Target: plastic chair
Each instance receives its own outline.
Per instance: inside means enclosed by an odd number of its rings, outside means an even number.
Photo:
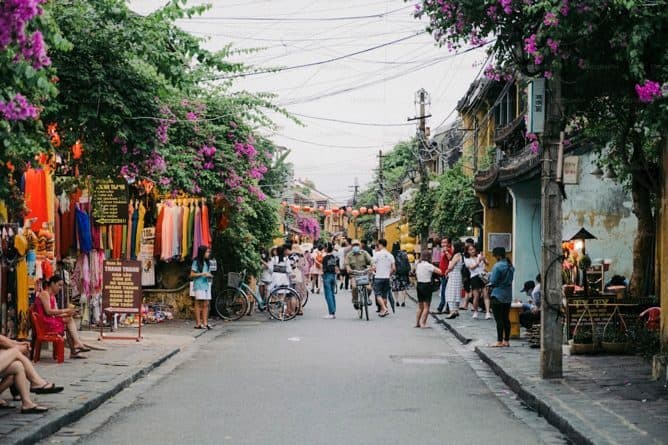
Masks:
[[[35,311],[33,305],[30,308],[30,314],[33,330],[33,355],[32,359],[36,364],[40,359],[42,343],[53,343],[53,358],[59,363],[64,363],[64,351],[65,347],[63,337],[57,333],[47,331],[47,330],[43,323],[42,317]]]
[[[660,327],[661,313],[661,307],[651,307],[642,312],[639,316],[640,318],[645,319],[645,323],[648,330],[653,331],[659,331]]]

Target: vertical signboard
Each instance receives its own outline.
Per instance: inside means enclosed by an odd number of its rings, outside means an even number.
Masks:
[[[128,224],[128,205],[129,201],[128,194],[128,186],[125,180],[121,179],[99,179],[95,181],[93,192],[93,214],[96,223],[101,225]]]
[[[527,128],[529,133],[544,133],[545,113],[545,78],[536,78],[528,82],[528,105]]]
[[[139,328],[137,337],[132,337],[104,336],[102,319],[100,321],[100,339],[108,338],[115,339],[136,339],[138,342],[141,338],[141,322],[142,288],[141,281],[142,277],[141,268],[141,262],[133,260],[108,260],[103,263],[103,276],[102,305],[101,318],[103,313],[136,313],[139,321]]]

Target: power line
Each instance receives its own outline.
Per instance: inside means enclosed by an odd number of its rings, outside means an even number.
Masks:
[[[218,17],[214,16],[200,17],[192,17],[188,19],[181,19],[185,20],[201,22],[214,21],[244,21],[275,22],[317,22],[342,21],[361,20],[375,18],[381,18],[399,11],[407,9],[411,7],[411,5],[407,5],[390,11],[379,13],[366,15],[333,17],[248,17]]]
[[[324,144],[316,142],[299,139],[284,135],[279,133],[274,134],[287,139],[315,146],[327,148],[350,149],[365,149],[378,148],[379,146],[378,144],[369,146],[354,146],[336,145]]]
[[[336,57],[320,61],[280,68],[263,70],[247,73],[243,73],[226,76],[215,77],[210,80],[221,80],[258,75],[263,74],[280,72],[309,67],[330,63],[361,54],[385,47],[425,34],[426,32],[422,31],[417,33],[397,39],[368,48]]]
[[[414,124],[409,123],[382,123],[364,122],[350,121],[338,119],[314,116],[297,113],[291,113],[292,115],[305,118],[326,121],[340,123],[355,125],[363,126],[384,127],[395,127],[410,126]]]

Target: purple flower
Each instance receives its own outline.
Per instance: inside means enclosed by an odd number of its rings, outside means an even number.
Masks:
[[[186,114],[186,119],[189,121],[195,121],[198,119],[198,115],[195,113],[191,111]]]
[[[161,144],[166,144],[168,141],[168,134],[169,124],[166,119],[162,119],[160,120],[160,124],[156,129],[156,136],[158,140]]]
[[[524,47],[525,52],[531,55],[535,54],[537,52],[537,48],[536,41],[537,37],[536,34],[533,34],[527,38],[524,39],[525,46]]]
[[[167,177],[161,177],[158,182],[161,186],[166,187],[170,185],[171,183],[171,179]]]
[[[547,42],[547,45],[550,49],[552,53],[552,54],[556,55],[558,51],[559,43],[559,42],[554,40],[550,38],[548,38],[546,44]]]
[[[560,13],[564,16],[567,16],[570,10],[570,7],[569,0],[563,0],[563,1],[562,5],[560,9]]]
[[[0,101],[0,116],[9,121],[20,121],[28,119],[36,119],[38,115],[38,109],[33,105],[28,102],[27,98],[20,94],[16,94],[9,102],[4,102]]]
[[[661,87],[659,82],[649,80],[645,80],[644,85],[636,84],[635,89],[640,101],[644,103],[649,103],[653,102],[656,98],[662,96]]]
[[[543,24],[550,27],[558,25],[559,21],[559,20],[556,14],[552,12],[547,12],[544,17]]]
[[[237,196],[236,201],[237,204],[240,204],[244,202],[244,201],[243,197],[239,196]]]
[[[544,73],[544,77],[547,79],[551,79],[553,77],[553,73],[550,71],[545,71]]]
[[[503,9],[504,13],[508,15],[512,13],[513,11],[511,4],[512,4],[512,0],[499,0],[499,2],[500,4]]]

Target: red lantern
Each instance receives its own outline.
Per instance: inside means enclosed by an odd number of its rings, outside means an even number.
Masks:
[[[361,214],[366,214],[368,210],[366,207],[361,207],[359,210]]]
[[[338,212],[339,210],[339,208],[335,206],[336,207],[332,207],[332,211],[334,212]]]
[[[354,217],[360,216],[358,215],[360,214],[359,210],[352,210],[352,212],[351,212]]]
[[[305,206],[301,209],[305,212],[307,212],[307,213],[311,211],[311,208],[309,206]]]
[[[325,217],[326,216],[330,216],[332,213],[333,212],[329,209],[328,209],[324,210]]]
[[[301,208],[297,205],[292,205],[291,207],[293,212],[298,213],[300,209]]]

